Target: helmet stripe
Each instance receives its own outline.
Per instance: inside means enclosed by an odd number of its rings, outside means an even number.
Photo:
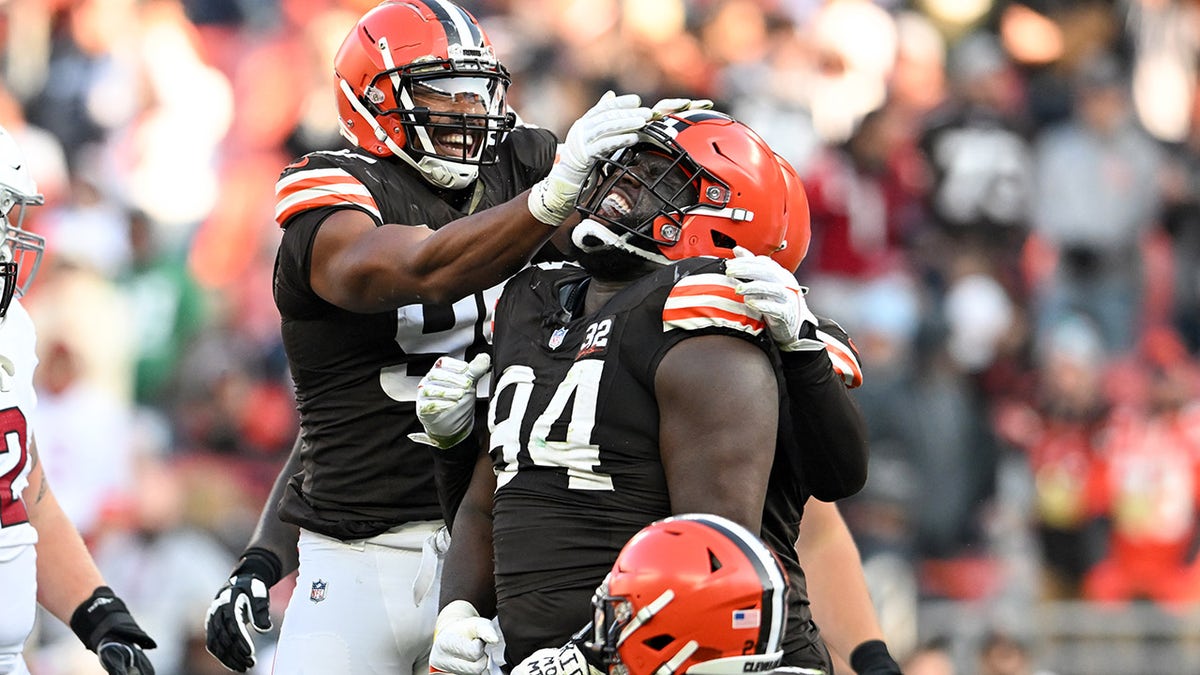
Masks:
[[[462,8],[445,0],[431,0],[427,4],[442,25],[449,44],[457,44],[472,47],[482,46],[483,40],[482,31]]]
[[[684,517],[702,523],[722,533],[740,548],[753,565],[764,588],[762,616],[759,641],[764,653],[770,653],[781,649],[781,638],[784,628],[783,623],[786,617],[785,594],[787,590],[787,584],[780,567],[774,556],[764,543],[743,528],[724,518],[710,514]]]
[[[715,120],[734,121],[731,117],[723,113],[701,109],[674,113],[656,122],[670,130],[672,138],[684,129],[704,120]]]

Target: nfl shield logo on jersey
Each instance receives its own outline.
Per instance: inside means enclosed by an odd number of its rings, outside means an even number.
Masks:
[[[562,343],[568,331],[566,327],[560,327],[553,332],[549,340],[548,345],[550,349],[557,349]]]
[[[327,583],[322,580],[317,580],[312,583],[310,595],[310,600],[315,603],[318,603],[324,600],[326,596]]]

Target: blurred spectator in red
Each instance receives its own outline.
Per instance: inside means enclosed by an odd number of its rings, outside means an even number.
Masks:
[[[910,263],[905,247],[914,235],[921,212],[921,198],[911,172],[916,160],[915,149],[901,118],[888,106],[867,114],[845,144],[824,150],[813,163],[805,180],[812,222],[812,241],[807,259],[797,274],[817,291],[810,302],[816,312],[826,311],[838,316],[852,335],[860,322],[855,297],[869,282],[884,280],[888,283],[898,283],[910,273]]]
[[[1195,546],[1200,524],[1200,406],[1197,401],[1200,367],[1189,357],[1178,337],[1167,328],[1148,331],[1136,362],[1124,373],[1118,386],[1127,387],[1134,373],[1143,373],[1146,380],[1145,397],[1139,404],[1121,406],[1112,416],[1102,448],[1101,515],[1112,524],[1106,556],[1087,572],[1083,587],[1084,599],[1109,602],[1149,599],[1169,606],[1200,601],[1200,570],[1195,561]]]
[[[1098,332],[1087,318],[1076,316],[1060,324],[1038,344],[1036,374],[1037,390],[1031,399],[1015,397],[997,406],[995,417],[997,429],[1003,439],[1027,453],[1028,470],[1033,486],[1033,523],[1039,542],[1043,565],[1043,586],[1040,596],[1051,599],[1078,599],[1083,575],[1101,556],[1106,532],[1095,517],[1102,476],[1097,449],[1110,408],[1103,385],[1108,361]]]

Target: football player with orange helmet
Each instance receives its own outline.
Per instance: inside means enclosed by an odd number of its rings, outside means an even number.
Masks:
[[[713,514],[684,514],[653,522],[634,535],[621,550],[607,576],[592,596],[593,622],[563,647],[540,649],[511,670],[513,675],[548,675],[574,672],[593,675],[723,675],[771,672],[780,665],[783,655],[782,642],[787,610],[788,577],[770,549],[754,534],[737,523]]]
[[[604,557],[595,541],[621,542],[613,531],[630,525],[629,512],[652,512],[649,497],[667,491],[673,509],[686,502],[688,474],[677,469],[656,492],[651,469],[639,469],[629,455],[653,468],[656,448],[664,467],[672,467],[673,429],[644,412],[655,409],[666,419],[685,414],[671,408],[693,396],[733,406],[739,397],[707,390],[727,364],[697,358],[707,379],[674,395],[669,406],[657,398],[672,355],[686,353],[687,337],[745,332],[767,338],[770,321],[739,301],[738,287],[754,298],[776,280],[756,279],[752,286],[722,270],[742,254],[803,256],[809,236],[806,202],[799,179],[749,129],[720,113],[693,109],[650,123],[638,144],[596,164],[578,206],[589,218],[572,230],[586,273],[560,267],[528,270],[510,282],[497,317],[496,352],[501,365],[498,396],[513,395],[491,414],[492,458],[477,468],[472,492],[458,518],[470,535],[456,543],[447,564],[452,575],[443,591],[444,617],[472,630],[440,631],[433,650],[459,657],[442,661],[444,670],[464,674],[481,672],[487,664],[482,643],[499,641],[501,635],[479,615],[473,602],[487,603],[492,553],[495,549],[497,589],[509,663],[570,630],[568,601],[587,587],[562,588],[563,580],[588,578],[583,570]],[[780,441],[768,482],[736,481],[751,491],[766,487],[765,508],[760,509],[763,536],[786,564],[795,592],[783,644],[788,665],[827,673],[828,657],[808,610],[795,546],[800,513],[809,490],[799,460],[816,451],[866,457],[862,421],[842,383],[850,380],[824,355],[824,336],[812,338],[813,350],[791,358],[801,359],[796,400],[824,399],[819,414],[796,413],[796,424],[779,423],[790,435]],[[472,418],[452,412],[467,405],[486,365],[442,359],[422,382],[440,421],[463,420],[439,428],[448,437],[469,431]],[[835,474],[819,491],[826,499],[850,494],[862,486],[859,477]],[[747,413],[726,419],[724,433],[742,434],[743,457],[755,457]],[[688,450],[703,456],[711,422],[691,420]],[[769,331],[770,338],[787,344],[796,337],[786,331]],[[541,307],[537,327],[523,320],[534,307]],[[680,346],[655,347],[665,333]],[[522,503],[539,493],[542,507],[525,507]],[[739,503],[703,481],[711,494]],[[642,368],[656,368],[652,386]],[[494,548],[486,546],[494,518]],[[556,504],[569,513],[548,515]],[[641,350],[654,355],[641,366]],[[794,379],[784,368],[790,395]],[[558,426],[569,416],[565,438]],[[565,470],[565,492],[556,477]],[[652,316],[638,319],[639,307]]]
[[[596,163],[586,181],[577,207],[586,218],[571,231],[580,266],[556,264],[528,268],[509,281],[498,303],[494,331],[495,384],[489,419],[491,455],[475,468],[474,481],[456,520],[456,537],[446,562],[443,615],[453,607],[492,615],[488,592],[494,579],[496,608],[508,663],[519,663],[537,649],[563,643],[586,619],[586,601],[625,541],[648,523],[678,512],[712,511],[762,534],[776,552],[793,560],[801,500],[782,498],[782,506],[769,504],[767,494],[799,489],[792,474],[774,466],[783,392],[773,342],[760,313],[742,303],[724,269],[739,246],[762,256],[782,250],[788,234],[787,183],[775,154],[754,131],[720,112],[690,109],[655,120],[640,131],[638,143]],[[781,644],[788,664],[826,663],[826,652],[804,606],[798,601]]]
[[[422,428],[414,413],[418,381],[440,355],[470,359],[489,350],[483,336],[502,282],[523,266],[569,215],[592,160],[633,143],[653,112],[635,96],[607,94],[571,126],[561,145],[550,131],[521,125],[507,105],[508,75],[485,32],[469,12],[448,0],[388,0],[365,12],[346,36],[333,61],[339,128],[352,148],[308,153],[285,168],[277,181],[275,218],[282,231],[272,285],[300,414],[300,436],[274,487],[242,559],[211,604],[206,621],[207,647],[226,667],[243,672],[255,664],[254,633],[271,629],[268,589],[298,566],[299,580],[284,617],[273,668],[280,673],[425,672],[436,613],[440,565],[454,502],[451,488],[435,477],[434,462],[452,464],[461,458],[453,448],[432,458],[428,448],[407,438]],[[477,448],[464,443],[461,454],[468,474]]]

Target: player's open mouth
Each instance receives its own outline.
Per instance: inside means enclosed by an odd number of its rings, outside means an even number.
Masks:
[[[435,134],[434,139],[444,155],[453,157],[474,158],[482,134],[472,133],[464,133],[460,131],[441,131]]]
[[[597,212],[601,216],[613,220],[619,220],[623,217],[628,215],[632,210],[633,206],[628,197],[622,192],[614,187],[603,199]]]

